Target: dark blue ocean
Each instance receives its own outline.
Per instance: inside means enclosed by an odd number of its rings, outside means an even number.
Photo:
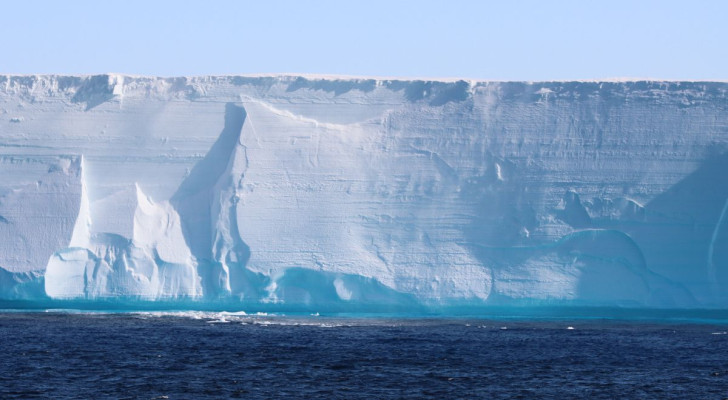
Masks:
[[[0,313],[0,398],[187,399],[211,398],[390,399],[493,399],[575,398],[634,399],[728,399],[728,327],[724,324],[597,320],[544,320],[540,321],[453,319],[299,317],[218,313],[142,313],[10,312]]]

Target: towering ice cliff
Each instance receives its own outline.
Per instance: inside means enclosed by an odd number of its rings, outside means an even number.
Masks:
[[[0,299],[107,299],[226,301],[322,309],[328,306],[352,310],[371,305],[401,306],[558,304],[651,307],[728,307],[728,84],[712,82],[489,82],[319,78],[290,76],[157,78],[104,75],[85,77],[0,75]]]

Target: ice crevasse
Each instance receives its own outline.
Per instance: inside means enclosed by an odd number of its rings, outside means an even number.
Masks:
[[[720,82],[619,81],[607,82],[512,82],[438,81],[294,76],[239,76],[164,78],[101,75],[95,76],[0,76],[0,299],[124,299],[288,305],[319,310],[331,305],[345,310],[370,305],[413,307],[447,305],[582,305],[672,308],[711,308],[728,306],[728,84]]]

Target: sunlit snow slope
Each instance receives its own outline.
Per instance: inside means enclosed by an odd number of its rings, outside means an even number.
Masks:
[[[249,304],[286,304],[313,308],[371,305],[592,305],[652,307],[728,307],[728,84],[705,82],[487,82],[317,78],[296,76],[157,78],[102,75],[86,77],[44,76],[0,76],[0,299],[109,299],[233,301]]]

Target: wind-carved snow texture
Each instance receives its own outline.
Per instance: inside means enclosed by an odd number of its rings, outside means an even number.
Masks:
[[[418,309],[431,306],[576,305],[655,307],[725,307],[728,302],[728,84],[704,82],[452,82],[290,77],[233,77],[155,78],[104,75],[90,77],[0,76],[0,116],[4,116],[0,141],[0,297],[7,299],[127,299],[264,304],[313,310]]]

